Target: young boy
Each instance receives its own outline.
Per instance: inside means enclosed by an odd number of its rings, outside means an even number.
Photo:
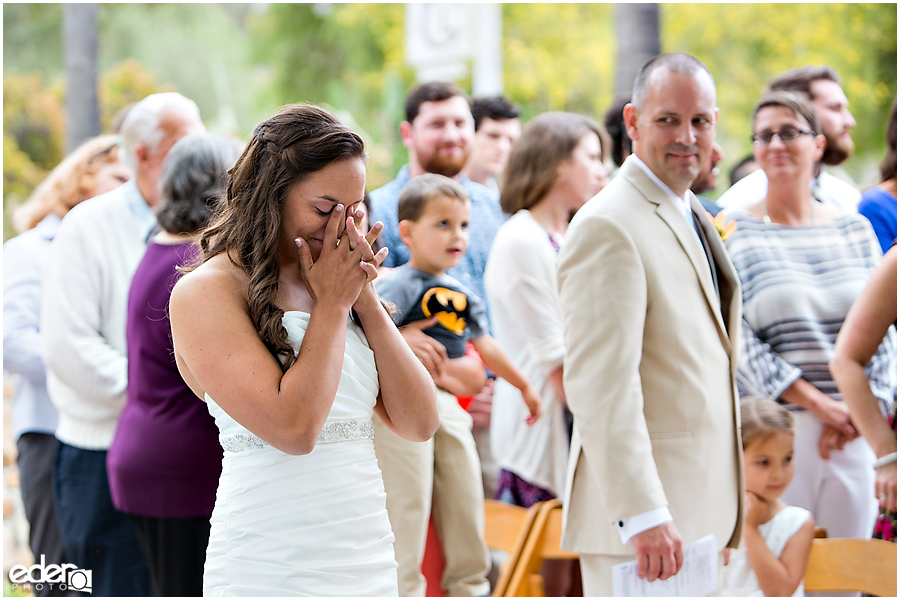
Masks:
[[[422,331],[446,347],[448,357],[452,360],[464,356],[467,341],[471,341],[487,368],[520,390],[531,415],[527,422],[532,423],[540,416],[541,398],[531,385],[487,331],[486,311],[483,302],[458,281],[446,274],[446,270],[455,267],[464,256],[468,243],[469,198],[465,189],[452,179],[437,174],[426,174],[414,178],[404,187],[399,198],[398,215],[400,237],[410,251],[409,263],[390,271],[377,285],[378,294],[393,303],[397,309],[393,319],[400,327],[413,322],[436,317],[438,322]],[[471,386],[462,381],[452,381],[458,375],[451,369],[446,369],[442,376],[435,376],[435,384],[450,391]]]
[[[398,209],[400,237],[412,253],[408,263],[378,277],[376,287],[380,296],[396,305],[395,322],[400,326],[432,319],[435,324],[421,331],[445,346],[449,360],[443,360],[439,373],[431,373],[438,388],[440,426],[431,441],[424,443],[407,442],[392,432],[379,419],[375,419],[375,449],[384,482],[387,508],[395,538],[394,547],[402,589],[414,590],[416,595],[424,595],[426,587],[420,568],[424,554],[429,520],[432,516],[445,563],[440,585],[451,595],[488,595],[490,556],[484,541],[484,500],[480,462],[472,432],[472,418],[458,403],[454,394],[465,395],[481,389],[484,382],[484,367],[471,368],[473,359],[464,355],[467,339],[475,346],[487,368],[522,390],[534,422],[540,414],[540,397],[487,332],[486,312],[482,301],[445,271],[459,264],[468,246],[469,196],[463,187],[447,177],[428,174],[412,178],[400,193]]]

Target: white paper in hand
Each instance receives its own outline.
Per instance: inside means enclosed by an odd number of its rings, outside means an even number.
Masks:
[[[638,577],[637,560],[613,566],[613,595],[617,597],[689,597],[706,596],[716,591],[718,584],[718,545],[716,537],[711,534],[683,548],[684,560],[681,570],[674,576],[664,581],[657,580],[652,583]]]

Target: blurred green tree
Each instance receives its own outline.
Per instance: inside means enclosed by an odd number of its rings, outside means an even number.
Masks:
[[[64,129],[63,86],[59,83],[47,85],[39,71],[24,75],[9,74],[4,76],[3,89],[3,123],[4,135],[15,139],[16,147],[27,155],[30,161],[42,170],[47,171],[56,165],[62,158]]]
[[[248,28],[251,33],[253,61],[271,68],[273,97],[278,105],[296,102],[309,102],[333,109],[344,119],[354,124],[366,140],[370,156],[367,187],[373,189],[394,178],[399,165],[406,161],[406,151],[399,142],[398,124],[403,120],[403,106],[406,90],[414,81],[413,74],[403,63],[404,33],[404,6],[400,4],[325,5],[321,4],[272,4],[266,12],[248,17]]]
[[[14,209],[28,197],[49,171],[59,163],[64,155],[65,111],[63,102],[64,86],[62,81],[47,83],[39,71],[26,74],[6,73],[3,79],[3,161],[4,241],[15,234],[9,217]],[[104,131],[109,131],[110,122],[119,110],[151,93],[172,90],[172,85],[158,85],[150,74],[137,61],[124,61],[101,74],[98,94],[101,102],[101,122]]]
[[[15,234],[10,217],[13,210],[26,198],[45,176],[61,159],[63,151],[64,117],[61,85],[46,87],[42,75],[36,72],[26,75],[3,75],[3,157],[4,241]]]
[[[3,5],[3,68],[5,73],[12,71],[23,73],[38,70],[49,80],[64,76],[62,25],[62,5],[45,3],[17,3]]]
[[[616,51],[614,4],[503,4],[504,85],[507,95],[523,109],[523,116],[528,118],[545,111],[566,111],[584,114],[600,121],[614,95]]]
[[[153,93],[162,92],[176,91],[175,87],[170,84],[158,85],[154,78],[137,60],[127,59],[101,73],[99,94],[101,113],[101,127],[103,131],[111,131],[112,121],[119,111]]]
[[[248,4],[232,5],[217,3],[117,3],[101,5],[100,73],[127,59],[134,60],[157,81],[164,82],[197,103],[205,123],[210,130],[245,138],[257,122],[271,112],[274,102],[269,91],[270,70],[264,65],[252,65],[249,61],[250,35],[245,26],[245,21],[255,8]]]

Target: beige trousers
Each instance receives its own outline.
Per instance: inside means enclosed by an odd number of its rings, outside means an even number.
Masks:
[[[493,498],[498,486],[500,468],[496,461],[492,456],[490,444],[490,426],[475,426],[473,429],[473,435],[481,465],[481,472],[484,490],[484,494],[486,498]]]
[[[421,565],[424,555],[429,517],[433,516],[445,563],[441,586],[450,596],[486,596],[489,592],[488,574],[490,567],[490,556],[484,541],[484,498],[479,459],[472,433],[472,420],[469,414],[459,406],[454,396],[438,389],[439,428],[431,440],[420,443],[406,441],[392,432],[376,416],[375,421],[375,451],[383,475],[389,516],[395,538],[394,547],[398,568],[399,596],[425,596],[426,582],[421,572]]]
[[[581,554],[579,558],[581,568],[583,592],[584,597],[613,597],[612,576],[612,568],[616,565],[635,560],[634,555],[626,556],[591,554]],[[709,596],[720,596],[721,594],[724,572],[724,554],[720,551],[719,558],[719,583],[717,591]]]

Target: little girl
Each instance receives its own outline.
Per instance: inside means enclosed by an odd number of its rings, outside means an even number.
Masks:
[[[804,596],[803,579],[814,535],[814,522],[808,510],[787,505],[779,499],[793,478],[793,418],[784,407],[768,399],[748,397],[741,401],[741,420],[746,486],[745,519],[742,539],[739,548],[733,552],[724,573],[723,596]]]

